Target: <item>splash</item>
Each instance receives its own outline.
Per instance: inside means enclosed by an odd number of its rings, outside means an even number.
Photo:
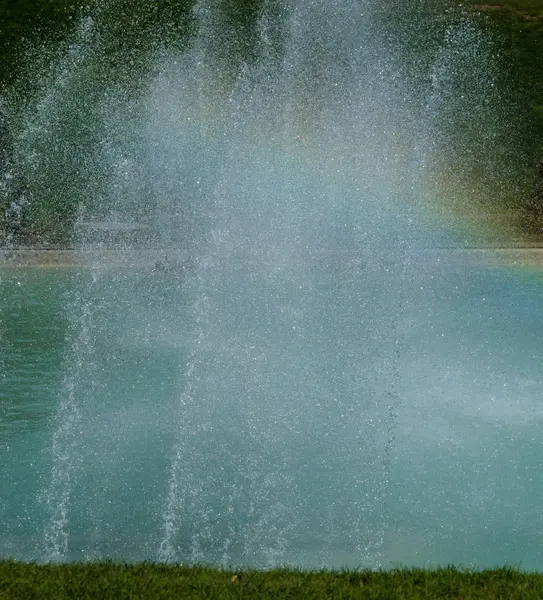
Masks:
[[[83,20],[76,40],[26,111],[17,145],[37,213],[57,203],[77,220],[75,243],[90,271],[76,286],[79,292],[66,307],[73,316],[65,379],[53,428],[51,483],[46,494],[45,559],[50,560],[118,556],[191,563],[318,566],[351,565],[378,567],[386,564],[398,423],[409,388],[406,325],[423,288],[434,298],[433,273],[422,260],[429,247],[464,244],[475,236],[435,214],[437,182],[484,145],[491,145],[500,126],[494,94],[497,85],[485,40],[469,20],[437,25],[423,7],[395,19],[374,2],[324,1],[263,2],[255,19],[241,31],[254,41],[245,43],[224,2],[199,0],[192,10],[193,33],[174,48],[152,45],[147,66],[130,83],[99,67],[107,46],[92,19]],[[431,43],[415,60],[410,56],[411,28],[427,22]],[[113,256],[122,251],[131,258],[117,271]],[[121,238],[122,232],[144,232],[144,239]]]

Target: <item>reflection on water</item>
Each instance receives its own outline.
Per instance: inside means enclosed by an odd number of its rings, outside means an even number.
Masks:
[[[64,312],[64,297],[71,287],[72,274],[69,270],[39,269],[2,269],[0,273],[0,368],[0,556],[29,557],[36,548],[40,525],[39,496],[50,466],[47,451],[50,440],[49,419],[56,409],[58,389],[62,380],[63,350],[66,334],[66,316]]]
[[[50,485],[52,465],[51,446],[58,406],[70,370],[68,308],[75,281],[88,281],[93,296],[93,373],[76,385],[83,412],[77,446],[80,456],[71,496],[68,560],[110,555],[129,560],[156,559],[160,541],[163,504],[176,425],[172,417],[180,397],[186,365],[187,310],[183,300],[184,288],[169,275],[146,272],[106,272],[94,282],[90,273],[49,269],[5,270],[1,272],[1,350],[2,376],[0,391],[0,556],[40,560],[47,509],[45,494]],[[539,531],[543,526],[543,517],[536,501],[543,491],[543,450],[539,434],[543,418],[541,366],[543,318],[540,308],[543,297],[543,280],[518,271],[473,269],[465,271],[435,269],[420,279],[426,283],[408,296],[399,322],[401,394],[386,501],[382,561],[385,566],[394,561],[415,564],[457,563],[482,566],[512,564],[539,569],[543,552]],[[361,563],[345,543],[349,526],[339,513],[350,493],[349,481],[365,466],[338,462],[336,475],[328,481],[298,480],[292,484],[304,492],[305,529],[293,542],[275,550],[280,560],[306,566]],[[317,406],[308,408],[308,423],[298,414],[301,437],[291,439],[285,455],[294,473],[303,473],[303,464],[318,464],[319,457],[303,453],[342,445],[343,420]],[[201,432],[210,443],[198,460],[207,460],[202,478],[216,473],[218,488],[231,489],[229,480],[220,480],[227,458],[219,452],[249,440],[229,438],[236,430],[228,420],[214,423],[214,432]],[[323,533],[332,522],[336,536],[328,543],[326,558],[319,552]],[[220,556],[212,539],[200,541],[202,555]],[[275,523],[262,521],[259,526],[266,540]],[[305,432],[330,437],[321,441],[302,437]],[[363,423],[360,415],[346,413],[350,423]],[[235,563],[236,539],[232,539],[229,555]],[[330,377],[342,367],[330,361]],[[272,406],[264,415],[273,424]],[[324,504],[331,509],[327,518],[321,513]],[[331,306],[342,307],[340,297]],[[239,434],[245,431],[241,415]]]
[[[74,278],[70,269],[5,269],[0,274],[0,314],[1,322],[0,363],[2,367],[0,394],[1,407],[0,434],[4,440],[10,435],[42,427],[55,408],[55,397],[62,374],[62,352],[66,334],[66,316],[64,312],[64,300]]]

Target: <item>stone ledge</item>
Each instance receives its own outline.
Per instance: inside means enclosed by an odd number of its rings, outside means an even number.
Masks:
[[[84,251],[69,249],[42,249],[32,248],[0,249],[0,268],[83,268],[87,267],[122,268],[147,268],[165,271],[169,269],[186,269],[191,262],[187,252],[175,249],[124,249],[120,250],[104,249],[91,249]],[[439,263],[444,259],[463,265],[481,265],[543,268],[543,246],[535,245],[531,247],[495,248],[491,247],[479,248],[452,248],[428,249],[415,254],[425,263]]]
[[[133,268],[148,267],[164,268],[185,265],[188,259],[187,253],[179,250],[145,249],[124,249],[120,250],[104,249],[91,249],[83,251],[71,249],[45,249],[29,248],[5,249],[0,248],[0,268],[36,267],[49,268],[75,268],[96,266]]]

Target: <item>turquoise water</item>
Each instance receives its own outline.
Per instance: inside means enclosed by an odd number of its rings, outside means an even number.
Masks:
[[[6,269],[1,272],[0,555],[27,560],[69,560],[108,556],[125,560],[158,559],[168,519],[166,505],[172,460],[182,427],[188,432],[184,443],[187,492],[178,496],[185,504],[176,539],[181,559],[218,563],[295,564],[303,567],[392,564],[491,566],[507,564],[538,570],[543,562],[542,515],[538,501],[543,490],[542,384],[543,277],[520,269],[449,268],[429,267],[398,301],[399,311],[393,321],[398,348],[398,361],[392,372],[398,399],[395,418],[386,422],[362,387],[354,375],[354,358],[347,375],[326,326],[326,312],[315,306],[312,315],[321,318],[325,332],[316,337],[313,319],[292,347],[284,349],[285,362],[298,357],[291,370],[275,352],[262,350],[259,361],[271,356],[276,362],[259,367],[263,380],[255,383],[241,363],[258,355],[240,352],[244,340],[223,338],[230,325],[227,316],[205,324],[207,339],[193,337],[194,297],[185,283],[169,274],[147,271],[79,271],[67,269]],[[299,303],[326,300],[335,312],[333,327],[364,319],[353,312],[352,289],[345,283],[334,289],[304,291]],[[195,370],[206,379],[205,391],[230,396],[192,405],[185,398],[201,342],[207,362]],[[266,396],[262,405],[237,404],[247,389],[266,390],[291,394],[292,405]],[[341,332],[343,357],[366,342],[354,326]],[[275,326],[279,345],[289,339],[281,328],[304,319],[292,316]],[[390,331],[367,337],[390,343]],[[238,322],[244,312],[232,307],[231,319]],[[271,331],[267,328],[251,338],[262,341]],[[245,306],[252,316],[266,306]],[[308,403],[321,395],[329,404]],[[216,379],[229,370],[229,383]],[[67,521],[61,526],[55,521],[61,513]],[[180,398],[186,408],[179,422]],[[229,303],[225,287],[222,307]]]
[[[192,35],[168,46],[160,37],[150,42],[149,66],[138,78],[107,64],[107,11],[81,19],[67,44],[32,72],[41,83],[14,118],[14,154],[31,197],[64,206],[78,205],[75,246],[90,267],[79,270],[2,270],[2,414],[1,434],[0,555],[48,561],[101,558],[301,567],[455,563],[483,566],[511,562],[537,568],[539,519],[533,498],[539,485],[541,279],[516,271],[466,267],[450,257],[429,257],[426,248],[462,247],[498,239],[497,233],[458,224],[435,207],[477,204],[477,197],[493,198],[516,179],[507,155],[514,150],[496,59],[500,48],[462,12],[394,7],[394,17],[372,0],[262,2],[250,30],[225,16],[223,0],[198,0],[190,18]],[[142,254],[128,248],[138,244],[174,253],[153,268],[138,263]],[[114,247],[124,248],[127,268],[114,267]],[[497,140],[511,140],[511,148],[496,157]],[[476,191],[468,173],[478,173]],[[12,100],[29,97],[22,88]]]
[[[543,449],[539,433],[543,417],[543,382],[541,370],[543,351],[541,303],[543,299],[543,281],[540,274],[503,269],[475,271],[468,270],[438,283],[431,301],[420,298],[426,317],[414,323],[410,333],[415,352],[406,368],[413,386],[400,412],[396,460],[392,475],[391,511],[396,527],[417,539],[421,530],[426,532],[417,550],[403,542],[401,561],[409,563],[423,558],[427,564],[452,563],[473,566],[515,565],[528,569],[541,569],[543,545],[538,534],[542,521],[537,499],[540,495],[543,483],[541,472]]]
[[[46,451],[50,438],[50,417],[54,414],[57,394],[62,381],[63,349],[66,333],[66,317],[64,313],[63,298],[72,281],[72,272],[32,269],[2,271],[1,278],[2,318],[1,358],[2,374],[0,394],[2,406],[0,423],[1,435],[1,470],[0,503],[2,530],[2,555],[16,554],[20,545],[34,545],[40,517],[39,495],[43,487],[45,475],[50,466]],[[26,544],[26,540],[32,537],[33,541]]]
[[[158,314],[161,301],[169,293],[168,285],[159,277],[149,278],[138,274],[130,278],[114,272],[109,281],[125,280],[124,292],[132,295],[132,301],[116,291],[115,297],[107,295],[114,290],[106,281],[100,289],[89,272],[76,272],[70,269],[12,269],[2,272],[3,369],[1,434],[3,455],[0,498],[2,554],[28,558],[45,556],[44,535],[55,498],[49,501],[53,464],[52,437],[65,417],[62,405],[71,386],[81,413],[81,421],[72,433],[77,439],[69,459],[77,463],[78,474],[85,471],[86,477],[75,486],[71,503],[75,524],[70,536],[77,549],[80,529],[94,520],[92,501],[100,502],[112,485],[117,500],[131,506],[129,534],[142,533],[138,518],[146,505],[145,486],[153,483],[153,471],[166,472],[168,456],[164,449],[172,444],[171,435],[164,441],[156,431],[156,421],[167,423],[173,397],[172,380],[179,376],[179,351],[154,339],[167,331],[161,320],[149,324],[153,332],[135,331],[131,322],[146,303]],[[77,294],[88,290],[93,285],[93,296],[84,298],[92,307],[92,341],[87,349],[79,345],[86,311]],[[105,500],[99,511],[99,521],[107,528],[109,502]],[[144,284],[152,298],[131,287]],[[108,453],[115,457],[115,464],[108,464]],[[113,536],[111,542],[119,550],[118,540]],[[83,558],[76,548],[72,558]],[[91,369],[82,368],[78,361],[84,361]],[[78,494],[84,494],[84,500],[76,500]],[[130,466],[123,460],[129,455]],[[166,315],[172,319],[173,310]]]

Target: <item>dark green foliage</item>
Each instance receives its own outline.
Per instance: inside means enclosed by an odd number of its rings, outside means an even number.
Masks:
[[[97,159],[82,162],[77,158],[103,145],[104,137],[96,124],[104,120],[100,110],[105,92],[111,96],[122,91],[129,114],[148,81],[149,70],[156,67],[155,58],[173,48],[183,49],[190,41],[194,32],[193,0],[81,0],[0,0],[0,102],[7,97],[7,117],[0,114],[0,143],[7,149],[0,158],[0,176],[7,162],[15,166],[9,190],[0,197],[0,236],[13,233],[22,242],[68,243],[78,206],[111,197],[102,184],[108,180],[107,168]],[[539,190],[543,184],[535,169],[543,156],[543,0],[494,0],[489,3],[460,3],[455,0],[426,0],[419,2],[376,3],[393,55],[401,53],[405,58],[401,68],[413,84],[414,98],[423,107],[427,98],[429,74],[442,45],[447,24],[463,12],[487,35],[488,46],[473,57],[477,67],[466,80],[466,98],[479,81],[488,81],[488,69],[493,69],[496,81],[493,96],[487,100],[493,117],[485,107],[466,108],[465,102],[458,102],[457,112],[441,117],[437,135],[438,171],[453,179],[459,171],[467,181],[491,181],[486,193],[492,198],[493,207],[483,206],[483,212],[520,212],[524,232],[538,235],[543,229],[543,204]],[[245,62],[250,62],[258,49],[258,24],[264,0],[221,0],[221,30],[214,29],[213,51],[224,58],[224,81]],[[55,127],[54,139],[34,128],[35,139],[20,140],[31,116],[49,89],[59,93],[51,101],[52,111],[42,111],[39,118]],[[23,193],[27,201],[22,215],[15,220],[8,207]],[[86,17],[92,17],[92,38],[86,46],[80,31]],[[78,69],[71,68],[70,47],[79,47],[82,55]],[[267,4],[268,18],[280,13],[285,3],[279,0]],[[42,157],[40,165],[27,165],[30,147]],[[137,115],[127,114],[124,121],[129,122],[137,123]],[[62,70],[74,74],[64,83]],[[85,102],[71,101],[69,97],[85,98]],[[130,157],[130,148],[122,148],[123,154]]]
[[[471,0],[467,5],[486,26],[499,42],[500,51],[501,79],[507,83],[516,104],[514,113],[509,116],[517,136],[516,149],[518,155],[524,162],[525,173],[521,205],[521,225],[524,232],[535,234],[540,238],[543,234],[543,198],[539,192],[543,183],[542,177],[536,166],[543,161],[543,0],[493,0],[487,3]]]
[[[59,42],[64,39],[82,15],[91,14],[96,21],[103,43],[104,56],[110,61],[126,68],[127,74],[133,77],[134,61],[144,60],[146,53],[158,45],[165,47],[180,43],[191,30],[191,11],[195,0],[113,0],[107,1],[85,0],[76,3],[72,0],[0,0],[0,85],[10,83],[19,75],[24,64],[28,43],[38,47],[41,43]],[[248,54],[254,46],[256,17],[263,0],[224,0],[223,5],[225,27],[237,30],[236,43],[242,53]]]
[[[529,4],[520,0],[516,2],[497,3],[492,11],[483,5],[484,11],[479,7],[478,12],[498,34],[502,53],[508,60],[508,73],[516,87],[520,109],[528,112],[531,117],[531,127],[525,130],[525,143],[533,148],[537,147],[538,151],[543,151],[543,45],[541,41],[543,37],[543,0],[534,0]]]
[[[508,568],[480,571],[463,570],[451,567],[433,570],[409,569],[396,569],[389,571],[306,572],[285,570],[263,571],[218,570],[210,568],[145,564],[123,565],[107,563],[60,565],[41,565],[4,562],[0,564],[0,600],[39,599],[69,599],[80,600],[100,598],[105,600],[146,599],[160,600],[165,599],[278,599],[321,600],[326,598],[343,599],[394,600],[422,599],[473,600],[534,600],[543,597],[543,574],[524,573]]]
[[[0,31],[0,53],[6,51],[11,59],[0,64],[0,103],[2,80],[10,83],[3,93],[5,109],[0,116],[1,137],[6,150],[1,158],[0,176],[7,167],[21,182],[3,192],[0,180],[0,236],[19,243],[54,245],[69,243],[78,208],[83,205],[96,216],[100,216],[104,202],[114,206],[109,185],[114,152],[130,160],[133,148],[123,146],[128,138],[136,142],[138,134],[138,98],[145,89],[156,58],[172,49],[182,50],[194,34],[194,0],[162,0],[158,2],[143,0],[88,1],[60,12],[59,5],[34,12],[29,3],[18,0],[15,12],[0,0],[0,16],[2,8],[13,35],[9,36]],[[225,72],[250,59],[255,46],[257,15],[261,0],[223,0],[220,34],[215,41],[217,54],[225,57]],[[118,108],[123,107],[123,127],[132,129],[132,135],[125,136],[111,120],[114,112],[107,103]],[[16,215],[9,207],[21,205]],[[105,160],[102,155],[109,152],[110,161]],[[134,213],[133,218],[146,218]]]
[[[3,83],[8,83],[13,80],[20,65],[24,49],[24,40],[31,40],[34,44],[37,40],[52,39],[60,40],[66,33],[77,16],[81,3],[76,3],[71,0],[30,0],[24,1],[0,0],[0,90]]]

